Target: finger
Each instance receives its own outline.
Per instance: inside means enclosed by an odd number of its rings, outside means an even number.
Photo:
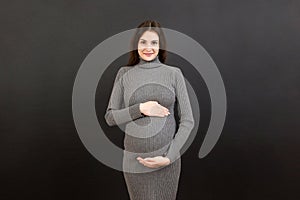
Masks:
[[[135,158],[140,161],[140,160],[144,160],[140,157]]]
[[[140,160],[139,163],[143,165],[147,164],[142,160]]]
[[[165,114],[168,114],[168,110],[165,109],[161,111]]]
[[[162,112],[160,113],[155,114],[155,116],[160,117],[166,117],[168,115],[163,112]]]
[[[166,114],[170,114],[169,110],[166,108],[164,110],[165,115]]]
[[[152,164],[156,164],[154,162],[144,161],[143,160],[143,164],[149,166],[154,165]]]
[[[165,111],[168,111],[168,108],[164,107],[165,106],[160,105],[160,108]]]
[[[147,160],[145,159],[143,160],[143,164],[147,164],[145,165],[150,166],[157,165],[158,164],[156,160],[152,158],[147,158]]]
[[[143,159],[139,161],[141,164],[146,165],[153,164],[153,162],[145,160],[146,159]]]
[[[161,167],[157,164],[150,164],[150,166],[148,167],[153,168],[157,168]]]
[[[149,158],[145,158],[144,161],[149,162],[155,162],[155,159],[148,157]]]
[[[145,163],[144,167],[145,166],[151,168],[155,168],[155,165],[150,163]]]
[[[140,161],[141,164],[146,167],[153,168],[153,165],[150,163],[146,161]]]
[[[168,109],[164,108],[161,110],[161,114],[166,115],[170,114],[169,113]]]
[[[169,109],[163,106],[161,106],[164,111],[169,111]]]
[[[153,162],[143,161],[143,165],[146,167],[153,168],[158,168],[161,166],[157,163]]]

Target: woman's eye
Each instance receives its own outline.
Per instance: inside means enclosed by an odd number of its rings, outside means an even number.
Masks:
[[[151,44],[156,46],[157,44],[158,46],[158,42],[157,41],[153,41],[152,43],[151,41]],[[140,41],[140,44],[144,44],[143,45],[147,43],[146,41]]]

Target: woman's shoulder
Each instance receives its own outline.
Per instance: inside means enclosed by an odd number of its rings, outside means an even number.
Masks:
[[[181,73],[181,69],[177,66],[165,64],[163,64],[163,67],[167,70],[174,73],[174,74]]]
[[[118,73],[124,73],[131,69],[133,67],[129,66],[121,66],[118,71]]]
[[[129,66],[121,66],[118,71],[117,74],[118,77],[121,77],[125,74],[131,69],[133,68]]]

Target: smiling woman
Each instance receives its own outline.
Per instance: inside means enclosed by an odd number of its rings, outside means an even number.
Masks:
[[[141,60],[146,61],[150,61],[157,57],[161,61],[159,62],[165,63],[166,57],[167,57],[166,46],[166,41],[165,36],[161,28],[161,25],[156,21],[147,20],[139,25],[136,30],[136,32],[131,42],[131,48],[129,61],[126,66],[133,66],[138,64]]]
[[[145,59],[143,60],[149,61],[153,60],[158,54],[159,50],[159,37],[157,33],[153,31],[146,31],[141,37],[139,42],[138,45],[138,51],[140,58]]]
[[[132,46],[133,50],[131,51],[128,65],[120,68],[115,79],[113,89],[106,112],[105,117],[107,124],[112,126],[126,123],[124,142],[123,174],[131,200],[175,200],[178,186],[181,168],[180,150],[187,139],[193,128],[194,122],[192,111],[183,74],[179,68],[164,64],[166,57],[166,47],[165,38],[158,22],[152,21],[145,21],[138,28],[132,40]],[[180,118],[180,123],[176,132],[176,123],[174,113],[174,107],[176,100],[178,103],[178,114]]]

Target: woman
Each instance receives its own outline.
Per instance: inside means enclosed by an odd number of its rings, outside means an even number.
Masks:
[[[194,125],[194,121],[189,99],[183,75],[179,68],[164,64],[166,59],[166,43],[164,34],[159,23],[155,21],[146,21],[139,25],[132,41],[132,50],[130,53],[129,63],[125,66],[120,68],[117,74],[105,116],[105,120],[110,126],[126,124],[125,132],[124,145],[123,173],[129,194],[131,200],[175,200],[177,192],[181,168],[180,150],[187,139]],[[174,105],[177,100],[180,122],[176,131],[176,122],[174,116]]]

